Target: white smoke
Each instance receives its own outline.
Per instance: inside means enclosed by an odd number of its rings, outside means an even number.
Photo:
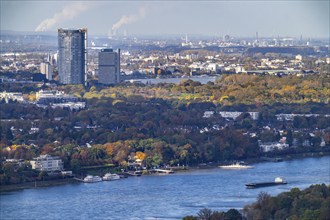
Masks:
[[[121,17],[119,21],[115,23],[112,27],[112,34],[114,34],[115,35],[117,30],[124,25],[131,23],[133,23],[141,19],[142,19],[146,16],[147,8],[145,7],[140,7],[137,14],[135,14],[127,16],[125,15]]]
[[[35,30],[36,31],[46,31],[51,30],[54,25],[57,25],[66,20],[72,19],[82,12],[88,10],[90,5],[86,2],[75,2],[65,6],[64,7],[61,12],[57,13],[54,14],[52,18],[48,18],[44,20],[39,24]]]

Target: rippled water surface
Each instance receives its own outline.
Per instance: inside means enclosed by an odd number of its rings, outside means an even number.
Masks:
[[[330,156],[318,158],[310,158],[274,163],[269,162],[255,164],[253,169],[241,170],[225,170],[218,168],[203,170],[196,170],[168,175],[133,177],[110,182],[102,182],[90,184],[84,183],[44,188],[37,188],[0,194],[0,219],[6,219],[180,219],[187,215],[195,215],[200,209],[205,207],[215,210],[227,210],[231,208],[241,209],[244,205],[254,202],[259,192],[263,191],[275,195],[281,192],[289,190],[294,187],[305,188],[312,184],[321,183],[330,184]],[[289,184],[255,189],[246,189],[244,184],[249,182],[272,181],[278,176],[283,176]]]

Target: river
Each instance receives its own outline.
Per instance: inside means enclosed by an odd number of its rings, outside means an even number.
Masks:
[[[137,219],[180,219],[187,215],[195,215],[201,209],[205,207],[215,210],[227,210],[231,208],[241,209],[244,205],[253,203],[261,191],[276,195],[284,191],[289,191],[292,187],[306,188],[312,184],[323,183],[330,184],[330,156],[322,156],[324,157],[299,159],[275,163],[269,162],[253,164],[254,168],[245,170],[226,170],[219,168],[200,170],[193,170],[167,175],[154,175],[128,178],[109,182],[71,184],[44,188],[36,188],[0,194],[0,216],[1,220],[10,219]],[[279,175],[287,180],[289,184],[255,189],[246,189],[244,184],[250,182],[273,181]]]

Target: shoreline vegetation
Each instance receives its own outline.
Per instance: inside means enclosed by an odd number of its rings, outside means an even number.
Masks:
[[[199,211],[195,217],[191,215],[183,217],[183,220],[218,219],[244,220],[265,219],[287,219],[294,220],[298,219],[319,220],[325,220],[329,219],[330,207],[330,185],[322,184],[316,184],[308,187],[308,188],[301,190],[298,188],[293,188],[289,191],[281,193],[275,196],[272,196],[265,192],[260,192],[254,203],[244,206],[243,210],[231,209],[225,212],[221,211],[213,211],[207,208],[204,208]]]
[[[44,180],[38,181],[28,182],[17,184],[4,185],[0,185],[0,193],[4,193],[9,192],[35,188],[42,187],[47,187],[58,186],[68,184],[78,184],[82,182],[77,180],[73,177],[62,178],[50,180]],[[330,152],[320,152],[318,153],[303,153],[286,155],[285,157],[278,157],[260,158],[256,158],[246,159],[245,162],[249,164],[261,163],[269,161],[277,162],[277,159],[282,159],[279,161],[286,161],[296,159],[301,159],[313,157],[318,157],[329,156]],[[203,163],[196,166],[187,166],[171,167],[172,170],[176,172],[184,172],[197,170],[202,169],[208,169],[217,168],[219,165],[219,163]],[[142,173],[142,175],[156,175],[147,171]]]
[[[18,184],[6,185],[1,185],[0,189],[0,193],[4,193],[9,192],[35,188],[41,187],[45,187],[58,186],[68,184],[76,184],[79,182],[71,178],[64,178],[66,179],[61,179],[42,181],[38,181],[22,183]]]

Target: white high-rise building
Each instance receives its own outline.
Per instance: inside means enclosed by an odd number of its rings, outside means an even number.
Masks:
[[[44,62],[40,64],[40,71],[41,73],[46,75],[46,77],[48,80],[52,80],[52,75],[53,73],[51,64],[48,62]]]
[[[102,49],[99,53],[99,58],[98,62],[99,62],[98,66],[99,68],[98,73],[99,71],[99,83],[106,84],[115,84],[120,82],[120,50],[119,48],[116,52],[111,49]]]

